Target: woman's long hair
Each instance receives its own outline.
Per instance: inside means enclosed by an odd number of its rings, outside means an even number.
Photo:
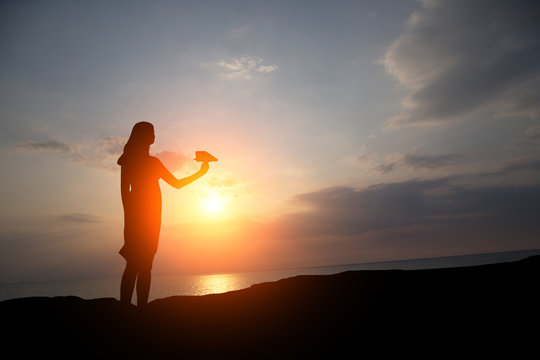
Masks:
[[[124,148],[123,153],[118,160],[117,164],[122,166],[128,163],[136,163],[138,159],[149,156],[149,147],[154,141],[154,128],[152,124],[148,122],[137,122],[134,126],[127,142]]]

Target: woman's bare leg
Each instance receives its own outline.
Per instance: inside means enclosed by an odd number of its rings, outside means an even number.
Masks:
[[[137,306],[140,307],[147,305],[149,294],[151,282],[151,270],[145,270],[139,272],[137,280]]]
[[[136,269],[133,265],[128,262],[125,269],[121,280],[120,293],[120,301],[126,304],[130,304],[131,302],[133,292],[137,278],[137,273]]]

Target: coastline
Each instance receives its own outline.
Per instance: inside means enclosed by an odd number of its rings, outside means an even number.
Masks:
[[[189,296],[197,296],[215,293],[221,293],[248,288],[253,285],[265,282],[269,282],[300,275],[328,275],[353,270],[387,270],[394,269],[411,270],[469,266],[520,260],[535,255],[540,255],[540,248],[524,250],[460,255],[374,262],[332,265],[313,267],[297,267],[293,268],[258,270],[238,273],[157,275],[153,275],[150,300],[178,295]],[[44,296],[48,297],[61,296],[76,296],[85,299],[91,299],[109,297],[117,298],[119,290],[119,275],[93,279],[77,279],[57,281],[47,281],[8,283],[0,283],[0,301],[24,297]]]
[[[539,316],[540,296],[536,290],[540,268],[540,256],[533,256],[520,261],[465,267],[418,270],[372,270],[350,271],[332,275],[305,275],[254,285],[246,289],[219,294],[200,296],[175,296],[154,300],[143,310],[121,304],[113,298],[84,300],[76,297],[34,297],[0,301],[0,308],[5,336],[6,352],[15,345],[18,354],[71,356],[84,355],[108,357],[174,357],[267,358],[309,356],[357,355],[369,349],[379,351],[378,355],[427,351],[427,345],[451,351],[473,349],[480,351],[504,347],[522,351],[527,344],[532,347],[538,334],[535,329]]]

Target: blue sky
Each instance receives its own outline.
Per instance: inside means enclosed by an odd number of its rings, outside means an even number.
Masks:
[[[162,186],[164,201],[162,236],[156,266],[158,272],[213,272],[289,266],[321,265],[534,248],[539,248],[540,186],[540,70],[539,5],[533,1],[422,1],[112,1],[72,2],[5,1],[0,4],[0,161],[2,165],[0,218],[1,282],[113,275],[122,265],[116,250],[121,246],[122,210],[119,195],[119,173],[115,163],[134,122],[151,121],[156,129],[156,141],[151,150],[179,177],[194,171],[193,152],[205,148],[220,159],[205,178],[180,192]],[[199,204],[213,195],[223,203],[222,214],[205,214]],[[245,252],[227,261],[219,258],[219,251],[238,252]],[[216,228],[215,234],[196,232],[201,226]],[[203,250],[194,244],[207,241]]]

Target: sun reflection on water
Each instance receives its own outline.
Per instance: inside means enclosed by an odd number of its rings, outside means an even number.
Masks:
[[[222,293],[239,289],[238,288],[238,280],[236,275],[230,274],[218,274],[214,275],[204,275],[198,276],[197,287],[197,291],[196,291],[199,295],[208,294]]]

